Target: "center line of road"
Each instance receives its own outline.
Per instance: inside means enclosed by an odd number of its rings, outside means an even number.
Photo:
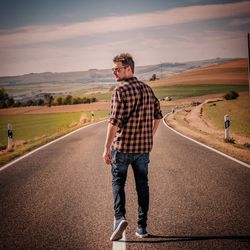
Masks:
[[[126,250],[126,229],[123,233],[122,238],[120,241],[113,241],[113,245],[112,249],[115,250]],[[114,226],[115,224],[115,218],[114,220]]]

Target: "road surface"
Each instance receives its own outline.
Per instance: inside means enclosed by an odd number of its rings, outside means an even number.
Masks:
[[[107,121],[83,129],[48,146],[32,154],[0,172],[0,199],[1,203],[0,226],[0,249],[111,249],[116,247],[109,240],[112,231],[113,221],[113,213],[110,166],[103,165],[102,155],[106,132]],[[130,168],[126,186],[126,197],[127,217],[129,225],[126,231],[126,241],[121,243],[124,249],[250,249],[250,169],[205,148],[176,134],[161,123],[155,139],[149,168],[150,192],[150,208],[148,226],[151,237],[147,239],[139,239],[135,236],[137,208],[134,179]]]

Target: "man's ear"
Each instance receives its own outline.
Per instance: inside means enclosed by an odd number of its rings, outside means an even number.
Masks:
[[[129,74],[133,74],[132,70],[130,66],[126,67],[128,68],[128,72]]]

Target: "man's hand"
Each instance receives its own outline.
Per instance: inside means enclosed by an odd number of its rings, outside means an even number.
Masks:
[[[153,132],[152,130],[153,137],[155,135],[156,131],[157,130],[160,123],[161,119],[157,119],[153,120]]]
[[[103,156],[104,162],[108,165],[112,164],[111,163],[111,151],[106,149],[105,147],[103,154]]]
[[[103,158],[105,163],[109,165],[110,163],[111,165],[111,150],[110,150],[112,142],[115,137],[118,127],[115,126],[109,123],[108,126],[106,140],[104,148]]]

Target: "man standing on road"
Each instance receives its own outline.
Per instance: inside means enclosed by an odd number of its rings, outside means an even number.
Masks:
[[[113,73],[118,83],[112,94],[112,103],[103,157],[106,164],[111,164],[112,180],[112,189],[114,201],[115,223],[113,232],[111,236],[110,240],[115,241],[121,239],[123,232],[127,227],[128,223],[125,217],[125,193],[124,188],[127,175],[128,166],[131,165],[134,174],[138,199],[138,225],[136,231],[136,235],[141,238],[148,236],[147,229],[147,217],[149,206],[148,166],[149,160],[149,154],[153,145],[153,137],[162,118],[159,102],[150,87],[133,76],[134,72],[134,62],[132,56],[127,53],[122,53],[113,59],[114,66]]]

